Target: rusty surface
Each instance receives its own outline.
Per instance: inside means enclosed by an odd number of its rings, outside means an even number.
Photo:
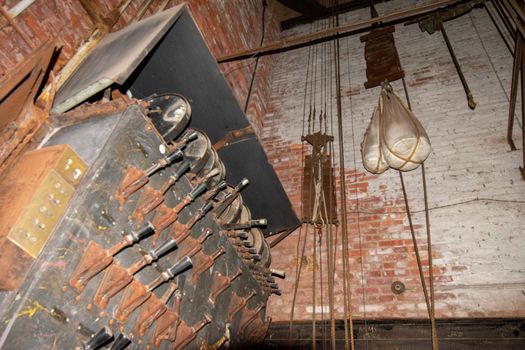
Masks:
[[[106,250],[103,249],[100,245],[93,241],[90,241],[83,255],[76,268],[72,274],[69,283],[73,287],[78,291],[82,292],[88,282],[96,275],[102,271],[112,263],[113,257],[108,255]]]
[[[404,71],[400,69],[398,62],[398,55],[393,35],[395,28],[391,26],[380,29],[374,29],[368,34],[360,37],[361,42],[365,42],[365,53],[367,82],[363,85],[368,89],[378,86],[386,80],[390,82],[400,79],[404,77]]]
[[[72,274],[70,279],[69,284],[80,292],[84,289],[85,285],[96,275],[113,263],[113,256],[133,243],[129,238],[125,237],[124,239],[107,250],[103,249],[100,245],[93,241],[90,241],[79,262]]]
[[[135,168],[134,166],[128,166],[120,183],[115,194],[115,198],[117,198],[122,203],[131,195],[145,185],[146,185],[149,180],[144,170]]]
[[[131,349],[145,348],[157,342],[162,350],[178,346],[175,342],[190,341],[189,346],[197,347],[201,340],[214,341],[224,335],[229,300],[226,296],[234,292],[244,296],[256,289],[257,295],[252,302],[266,302],[268,296],[251,273],[257,267],[240,259],[226,236],[220,233],[220,227],[213,215],[204,215],[205,202],[199,197],[179,214],[180,226],[192,226],[188,231],[175,230],[180,242],[179,249],[173,250],[129,277],[131,271],[122,269],[108,277],[108,272],[118,266],[132,266],[155,248],[153,236],[146,236],[132,247],[127,248],[139,232],[121,236],[132,227],[142,225],[129,219],[144,188],[129,197],[121,205],[113,196],[128,165],[145,170],[162,156],[158,153],[160,136],[150,129],[138,106],[130,106],[111,127],[111,131],[78,188],[75,200],[69,207],[42,255],[38,258],[30,280],[25,280],[21,300],[15,300],[0,323],[13,325],[4,335],[6,348],[36,348],[51,337],[56,340],[56,348],[74,348],[87,343],[86,332],[80,334],[77,328],[80,323],[95,330],[107,327],[115,334],[133,334]],[[210,256],[219,249],[223,250],[222,258],[203,265],[203,269],[210,266],[195,282],[190,278],[192,271],[181,272],[170,284],[167,269],[182,259],[181,254],[191,246],[198,247],[202,255]],[[85,265],[80,261],[87,256],[96,261],[112,256],[109,269],[101,270],[83,284],[81,293],[69,283],[79,265]],[[231,275],[233,271],[242,271],[237,283],[233,283],[215,302],[214,308],[208,302],[213,280],[213,272]],[[196,324],[203,314],[209,314],[214,324],[183,340],[176,338],[176,324],[179,317],[188,325]],[[193,188],[188,174],[181,178],[165,196],[166,208],[176,207]],[[38,311],[31,317],[17,317],[17,312],[32,307],[34,301],[47,310],[57,304],[70,322],[58,322],[45,311]],[[124,291],[113,294],[130,279],[131,284],[140,283],[151,294],[144,303],[140,300],[148,294],[138,293],[120,308]],[[175,318],[168,297],[160,298],[154,294],[166,296],[170,287],[177,286],[184,301]],[[177,167],[169,166],[166,172],[152,174],[148,181],[153,188],[160,188],[167,177],[163,176]],[[94,242],[103,253],[95,257],[89,251],[90,242]],[[162,242],[171,238],[171,230],[167,229],[156,235]],[[20,337],[29,329],[33,331],[34,337]],[[146,221],[152,221],[154,212],[145,215]],[[136,146],[139,140],[144,149]],[[116,323],[117,309],[120,321]],[[236,333],[236,324],[231,326]]]
[[[195,266],[192,271],[192,280],[193,284],[197,284],[198,280],[202,274],[212,267],[217,259],[225,253],[225,250],[221,247],[214,253],[210,256],[201,253],[196,263],[194,264]]]
[[[170,236],[174,238],[177,242],[179,244],[181,244],[190,234],[193,227],[200,219],[204,217],[205,212],[204,214],[200,209],[183,225],[182,229],[180,229],[175,226],[172,227],[170,231]]]
[[[205,229],[203,233],[196,239],[189,237],[185,239],[183,247],[179,249],[179,256],[183,257],[185,256],[192,257],[201,251],[203,244],[207,238],[211,236],[212,232],[210,229]]]
[[[58,128],[69,126],[84,122],[89,119],[117,114],[124,111],[129,105],[133,103],[132,101],[126,101],[122,99],[115,99],[104,103],[90,104],[83,104],[72,110],[63,114],[50,116],[51,123],[53,127]]]
[[[246,335],[246,328],[259,317],[259,315],[260,311],[264,309],[267,305],[261,304],[254,308],[255,309],[246,308],[243,310],[241,318],[239,332],[240,330],[240,335],[242,336]]]
[[[47,112],[40,109],[33,105],[34,100],[48,68],[51,59],[55,51],[56,47],[54,42],[51,41],[46,43],[36,50],[25,60],[19,64],[8,74],[0,79],[0,129],[2,132],[0,138],[0,172],[12,161],[28,142],[41,125],[48,117]]]
[[[177,330],[176,339],[175,344],[174,342],[173,349],[175,350],[184,348],[187,345],[194,340],[198,332],[206,325],[211,322],[210,315],[204,314],[203,318],[199,321],[193,326],[188,326],[185,321],[181,321]]]
[[[162,341],[167,341],[171,342],[175,341],[177,334],[177,330],[180,323],[180,309],[182,300],[182,296],[178,293],[175,297],[174,303],[172,309],[166,312],[159,318],[152,337],[152,342],[156,347],[160,346]]]
[[[136,330],[142,337],[146,332],[153,324],[159,317],[167,311],[167,304],[170,298],[177,288],[177,284],[171,283],[160,299],[155,295],[148,299],[142,309],[143,310],[137,319],[136,326]],[[175,297],[180,299],[180,293]]]
[[[125,289],[122,297],[120,302],[115,310],[115,317],[119,322],[124,323],[126,322],[133,311],[134,311],[144,303],[153,295],[144,285],[134,279]]]
[[[228,319],[230,323],[231,323],[239,311],[245,307],[249,300],[255,296],[257,294],[255,290],[252,290],[248,295],[244,297],[240,297],[237,293],[232,294],[232,296],[228,310]]]
[[[94,304],[98,306],[99,308],[104,309],[106,308],[111,298],[120,291],[133,281],[133,276],[129,274],[129,272],[121,266],[117,264],[112,264],[106,271],[93,300]]]
[[[132,215],[137,222],[141,222],[144,218],[144,216],[153,210],[157,207],[162,203],[164,199],[163,192],[160,191],[149,186],[145,186],[137,202],[137,206],[135,210]]]
[[[0,221],[2,225],[0,232],[0,252],[5,269],[0,279],[0,290],[12,290],[19,286],[25,277],[31,262],[37,258],[72,197],[75,186],[79,183],[70,177],[72,169],[77,169],[79,173],[78,181],[85,171],[85,165],[74,153],[70,148],[64,145],[58,145],[26,153],[8,172],[3,175],[0,185]]]
[[[213,278],[213,283],[210,292],[209,300],[210,304],[215,305],[218,296],[228,288],[234,280],[242,274],[242,270],[238,269],[230,276],[225,276],[218,272],[215,272]]]

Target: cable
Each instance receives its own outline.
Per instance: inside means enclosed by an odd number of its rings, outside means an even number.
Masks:
[[[260,56],[257,56],[255,61],[255,65],[253,71],[249,87],[246,98],[244,109],[243,110],[245,114],[247,111],[254,83],[259,62]],[[263,0],[262,23],[261,36],[260,45],[258,46],[262,47],[264,41],[265,35],[265,16],[267,5],[266,0]]]

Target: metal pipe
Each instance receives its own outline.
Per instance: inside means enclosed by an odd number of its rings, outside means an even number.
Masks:
[[[336,37],[354,32],[360,30],[368,28],[372,25],[377,24],[385,26],[401,20],[435,11],[446,6],[461,2],[460,0],[440,0],[429,4],[419,5],[400,11],[394,12],[371,19],[362,20],[343,25],[339,25],[310,34],[292,38],[285,39],[267,44],[261,47],[253,48],[222,56],[216,59],[218,63],[229,61],[237,60],[249,57],[255,57],[262,54],[266,54],[278,50],[287,50],[299,47],[305,44],[312,44],[313,41],[326,40],[332,40]]]
[[[510,99],[509,104],[508,125],[507,132],[507,141],[510,147],[513,151],[517,149],[513,140],[513,131],[514,117],[516,104],[518,83],[521,64],[522,60],[523,50],[523,38],[519,36],[516,42],[512,76],[511,87]]]
[[[459,63],[451,45],[447,34],[446,33],[443,23],[441,23],[440,28],[442,34],[452,59],[455,67],[460,79],[467,97],[468,101],[468,105],[470,109],[474,110],[476,106],[476,102],[475,102],[467,82],[464,76]]]

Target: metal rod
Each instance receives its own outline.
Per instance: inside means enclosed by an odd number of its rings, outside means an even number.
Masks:
[[[447,34],[444,27],[443,23],[441,23],[440,28],[442,34],[449,52],[453,61],[455,67],[460,79],[467,97],[468,105],[470,109],[474,110],[476,106],[476,102],[475,102],[467,82],[464,76],[459,63],[451,45]]]
[[[223,62],[237,60],[249,57],[255,57],[259,55],[268,53],[278,50],[287,50],[295,48],[305,44],[312,44],[313,41],[324,40],[332,40],[336,37],[345,34],[349,34],[356,31],[368,28],[372,25],[381,23],[382,27],[397,21],[403,20],[415,16],[425,14],[455,3],[462,2],[457,0],[440,0],[429,4],[419,5],[400,11],[394,12],[371,19],[362,20],[351,23],[322,30],[315,33],[297,37],[280,40],[275,42],[269,43],[261,47],[249,49],[226,55],[217,58],[217,62]]]
[[[505,8],[514,22],[518,31],[522,34],[520,35],[525,37],[525,27],[518,17],[520,15],[519,14],[515,12],[511,5],[505,0],[502,0],[502,3]]]
[[[507,141],[512,151],[517,149],[513,140],[513,133],[514,117],[516,105],[517,93],[519,76],[522,59],[523,51],[523,39],[520,35],[516,41],[512,76],[510,97],[509,106],[508,122],[507,133]]]
[[[487,13],[493,24],[497,30],[502,40],[512,56],[514,57],[514,53],[504,34],[499,26],[496,21],[493,15],[489,9],[487,5],[488,5],[486,2],[484,7]]]
[[[522,95],[521,96],[522,118],[522,143],[523,161],[523,165],[520,169],[523,178],[525,181],[525,123],[524,125],[525,119],[525,63],[525,56],[523,53],[523,45],[524,39],[520,37],[522,46],[521,63],[521,91]]]
[[[509,18],[510,16],[502,6],[500,2],[496,0],[497,1],[492,1],[492,3],[498,15],[504,24],[507,30],[514,40],[515,38],[516,40],[516,29],[513,27],[511,22]]]

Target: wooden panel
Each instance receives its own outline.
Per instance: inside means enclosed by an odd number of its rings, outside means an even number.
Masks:
[[[361,37],[361,42],[365,42],[365,59],[367,64],[366,73],[368,81],[364,83],[366,89],[378,86],[385,80],[390,82],[404,77],[404,71],[400,69],[398,62],[398,55],[393,35],[395,28],[392,26],[373,30],[370,33]]]
[[[324,206],[320,202],[321,216],[316,222],[335,223],[337,222],[336,202],[333,179],[333,171],[329,155],[325,154],[321,154],[322,170],[322,186],[327,209],[325,213]],[[318,178],[319,168],[313,164],[318,164],[313,155],[307,155],[305,158],[304,172],[302,190],[303,216],[303,221],[306,222],[312,223],[314,203],[315,199],[314,178]]]
[[[525,348],[525,319],[449,319],[437,321],[437,331],[441,350],[468,350],[472,349],[483,350],[516,350]],[[359,350],[363,349],[372,350],[394,349],[413,350],[430,350],[430,322],[426,320],[368,320],[365,324],[364,320],[356,320],[354,324],[355,348]],[[292,337],[293,348],[307,348],[311,347],[312,322],[298,322],[293,324]],[[276,322],[271,325],[266,343],[270,346],[277,347],[289,344],[288,339],[289,322]],[[342,320],[336,320],[336,336],[337,348],[344,348],[344,328]],[[328,339],[322,340],[323,330],[322,324],[320,321],[316,329],[319,348],[330,348]],[[329,335],[329,323],[325,323],[325,332]]]

